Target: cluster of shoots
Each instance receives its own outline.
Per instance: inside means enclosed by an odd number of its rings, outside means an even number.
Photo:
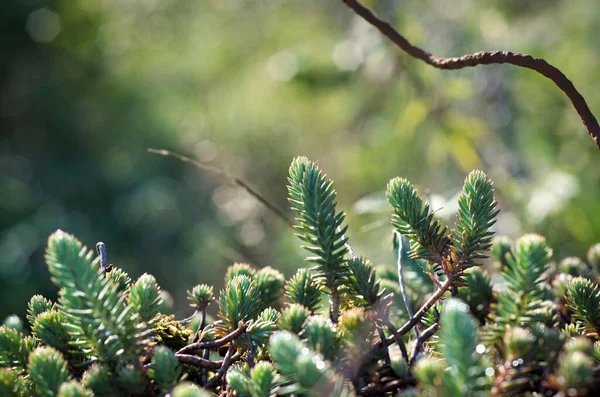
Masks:
[[[55,302],[38,295],[31,297],[25,322],[13,315],[0,328],[0,396],[234,396],[267,397],[277,395],[302,396],[396,396],[547,395],[580,396],[600,393],[600,287],[600,245],[593,246],[585,259],[569,258],[556,262],[543,236],[528,234],[514,241],[492,236],[498,210],[492,183],[482,171],[471,172],[465,179],[454,226],[443,225],[407,179],[393,178],[387,186],[396,263],[375,265],[355,253],[346,234],[345,214],[338,210],[334,185],[313,162],[300,156],[290,165],[288,190],[297,235],[307,253],[308,266],[300,269],[289,279],[272,267],[257,268],[241,263],[234,264],[226,271],[224,288],[216,294],[212,286],[201,284],[189,289],[187,296],[194,315],[181,321],[173,317],[155,278],[147,273],[133,281],[124,270],[107,262],[105,245],[99,244],[95,253],[67,232],[57,231],[49,237],[45,260],[59,295]]]

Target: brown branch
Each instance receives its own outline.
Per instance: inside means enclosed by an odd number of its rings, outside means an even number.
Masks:
[[[457,57],[447,58],[436,56],[412,44],[389,24],[376,16],[369,10],[355,0],[341,0],[354,12],[376,28],[393,42],[402,50],[413,57],[419,59],[436,68],[447,70],[454,70],[481,65],[500,64],[509,64],[533,70],[549,79],[565,93],[580,116],[588,132],[596,146],[600,149],[600,126],[596,118],[588,106],[584,98],[569,79],[557,68],[543,59],[524,54],[507,51],[482,51]]]
[[[441,286],[423,305],[401,328],[397,330],[396,335],[403,336],[413,328],[420,320],[425,314],[443,295],[450,287],[452,283],[454,277],[451,275]],[[394,335],[391,335],[388,339],[388,343],[392,343],[396,339]]]
[[[206,385],[206,388],[209,389],[216,387],[218,383],[229,367],[232,363],[233,352],[235,351],[235,347],[232,345],[230,345],[225,356],[221,366],[216,374],[210,379]]]
[[[436,333],[439,328],[439,322],[435,322],[433,325],[423,331],[417,338],[415,342],[409,363],[411,367],[416,361],[418,355],[422,349],[424,343],[432,336]]]
[[[192,343],[181,348],[176,354],[185,354],[204,349],[213,349],[218,348],[226,344],[235,339],[241,335],[246,332],[247,326],[243,325],[238,328],[229,334],[219,339],[214,340],[210,341]]]
[[[211,361],[197,356],[186,354],[181,354],[177,353],[175,356],[179,362],[193,365],[197,367],[212,369],[218,369],[222,366],[223,362],[221,361]]]
[[[222,367],[224,360],[216,361],[211,361],[205,358],[201,358],[197,356],[185,354],[176,354],[175,356],[179,362],[192,365],[206,369],[218,369]],[[241,359],[241,355],[239,353],[235,353],[231,358],[231,363],[235,363]]]
[[[243,181],[224,170],[216,166],[198,161],[191,158],[168,150],[148,148],[148,152],[169,157],[173,157],[183,162],[186,162],[192,164],[198,168],[218,176],[227,181],[232,185],[240,187],[261,203],[289,226],[293,228],[295,223],[282,211],[263,197],[256,191]]]

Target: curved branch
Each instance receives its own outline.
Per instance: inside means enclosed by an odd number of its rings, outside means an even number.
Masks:
[[[596,118],[588,106],[584,98],[569,79],[557,68],[543,59],[524,54],[507,51],[482,51],[457,57],[447,58],[436,56],[412,44],[389,24],[375,16],[371,11],[360,4],[355,0],[341,0],[354,12],[376,28],[393,42],[402,50],[413,57],[419,59],[436,68],[447,70],[454,70],[481,65],[500,64],[506,63],[533,70],[553,81],[555,85],[565,93],[580,116],[588,132],[596,146],[600,149],[600,126]]]
[[[247,325],[243,325],[238,328],[227,335],[219,339],[208,341],[191,343],[191,344],[185,346],[178,351],[177,350],[177,354],[184,354],[193,352],[204,349],[213,349],[218,348],[232,341],[246,332]]]

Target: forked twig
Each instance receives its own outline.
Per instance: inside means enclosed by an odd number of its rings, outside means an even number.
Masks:
[[[423,345],[429,338],[435,334],[439,328],[439,322],[435,322],[433,325],[423,331],[417,338],[414,345],[409,363],[411,367],[415,363],[417,358],[423,347]]]
[[[372,12],[363,6],[356,0],[341,0],[354,12],[380,31],[383,35],[387,37],[402,50],[411,56],[439,69],[454,70],[481,65],[500,64],[509,64],[533,70],[549,79],[565,93],[580,116],[589,134],[596,146],[600,149],[600,125],[583,97],[568,78],[560,70],[543,59],[524,54],[507,51],[482,51],[457,57],[446,58],[436,56],[412,44],[388,23],[380,19]]]

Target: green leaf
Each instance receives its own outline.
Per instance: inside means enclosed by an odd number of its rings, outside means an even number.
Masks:
[[[42,396],[51,397],[56,396],[62,383],[66,382],[70,377],[67,363],[60,352],[50,347],[40,347],[31,353],[28,364],[28,372],[34,382],[38,394]]]
[[[283,330],[291,332],[297,335],[301,333],[305,326],[308,319],[310,315],[310,311],[304,306],[297,304],[292,304],[287,307],[281,314],[279,322],[280,328]]]
[[[306,340],[308,346],[313,350],[321,354],[325,359],[332,360],[338,349],[337,331],[331,320],[325,317],[316,315],[309,318],[304,330],[300,336]]]
[[[162,298],[159,287],[154,276],[147,274],[143,274],[129,290],[129,302],[134,312],[138,314],[143,322],[149,323],[154,319],[159,312],[162,304]]]
[[[587,279],[581,277],[577,277],[570,281],[567,287],[567,294],[566,298],[568,307],[571,312],[574,319],[580,322],[586,327],[588,331],[595,332],[600,332],[600,291],[598,285]]]
[[[282,273],[268,266],[259,270],[256,274],[256,281],[258,289],[261,291],[261,309],[276,305],[283,293],[283,288],[285,281],[285,279]]]
[[[239,395],[246,395],[250,393],[250,387],[251,389],[250,380],[239,368],[234,368],[227,372],[227,380],[229,387],[235,391]]]
[[[349,287],[355,297],[353,303],[357,305],[365,306],[366,307],[374,305],[380,298],[382,294],[379,281],[371,264],[366,258],[358,257],[348,261],[349,275]]]
[[[4,326],[0,326],[0,367],[15,367],[23,370],[26,367],[29,355],[34,348],[36,343],[31,337],[25,337],[22,333],[15,329]]]
[[[198,310],[204,310],[213,299],[214,295],[213,287],[205,284],[200,284],[193,287],[192,291],[187,291],[187,298],[190,303],[190,306]]]
[[[59,389],[58,393],[58,397],[93,397],[93,393],[87,389],[82,385],[75,380],[65,383],[63,383]]]
[[[84,354],[92,354],[100,360],[114,364],[122,356],[137,355],[147,343],[143,338],[141,332],[145,327],[139,316],[128,303],[126,295],[121,293],[117,284],[104,275],[104,271],[97,266],[92,266],[93,252],[84,247],[75,237],[59,230],[50,236],[46,253],[46,260],[53,282],[61,289],[58,309],[68,322],[68,328],[73,340],[72,346]]]
[[[303,349],[303,345],[299,337],[287,331],[279,331],[272,335],[269,342],[269,351],[275,362],[277,368],[282,374],[291,375],[295,373],[296,368],[295,366],[297,357],[299,356]]]
[[[249,277],[253,280],[256,276],[256,270],[250,265],[246,263],[235,263],[228,267],[225,277],[225,283],[226,285],[232,281],[236,276],[244,275]]]
[[[114,379],[114,375],[106,366],[102,366],[98,364],[94,364],[85,372],[82,378],[82,382],[85,387],[93,391],[94,396],[101,397],[109,397],[118,395],[115,389],[116,385]]]
[[[239,323],[245,323],[255,318],[260,313],[262,300],[260,291],[257,287],[256,281],[248,276],[243,275],[239,275],[234,277],[220,294],[219,303],[219,315],[226,327],[232,330],[237,328]]]
[[[23,321],[16,315],[10,315],[4,320],[3,325],[9,328],[11,328],[21,332],[23,331]]]
[[[292,209],[296,215],[296,223],[297,236],[308,245],[302,247],[315,255],[307,258],[308,261],[315,263],[315,274],[318,282],[330,289],[335,289],[343,283],[347,270],[345,259],[348,250],[346,245],[347,239],[344,235],[346,228],[342,226],[345,216],[344,212],[336,212],[336,193],[333,187],[333,182],[324,175],[315,163],[304,157],[295,157],[289,169],[288,185],[289,199]]]
[[[415,259],[420,258],[433,262],[441,262],[446,244],[446,240],[447,228],[442,226],[438,220],[434,219],[434,214],[428,203],[424,203],[417,193],[415,189],[409,181],[403,178],[394,178],[388,183],[386,193],[388,200],[394,211],[391,222],[395,229],[402,235],[411,240],[411,246],[410,257]]]
[[[474,318],[470,315],[468,306],[461,301],[453,299],[444,305],[440,320],[440,328],[439,335],[440,351],[443,358],[452,369],[451,374],[456,379],[456,383],[465,395],[482,387],[485,381],[485,368],[482,364],[480,354],[475,351],[478,344],[478,337],[477,333],[478,327],[477,323]]]
[[[486,322],[490,309],[490,305],[495,299],[492,289],[491,281],[488,275],[478,268],[473,268],[470,272],[469,271],[464,279],[466,284],[464,287],[459,289],[459,298],[469,305],[471,313],[479,320],[480,324],[484,324]]]
[[[496,209],[497,203],[494,198],[493,184],[482,171],[473,171],[466,177],[463,188],[464,192],[458,198],[458,209],[456,229],[452,233],[453,237],[452,244],[455,249],[455,255],[464,269],[477,265],[481,259],[486,258],[485,252],[490,248],[493,234],[490,229],[496,221],[499,210]]]
[[[267,308],[258,317],[256,321],[251,324],[247,329],[247,333],[253,343],[258,346],[263,346],[267,344],[270,336],[278,329],[277,325],[279,318],[278,312],[271,308]]]
[[[133,364],[129,364],[120,368],[117,373],[117,382],[122,390],[124,390],[127,394],[132,395],[141,395],[145,393],[149,386],[148,381],[140,369],[136,368]]]
[[[24,397],[32,395],[32,387],[30,379],[19,375],[19,370],[8,368],[0,368],[0,396],[13,397]]]
[[[321,291],[317,281],[309,269],[300,268],[296,273],[286,284],[285,289],[286,298],[292,303],[296,303],[304,306],[314,313],[320,309],[320,299]]]
[[[277,378],[277,374],[270,362],[261,361],[252,369],[249,388],[251,397],[268,397],[274,394],[275,387]]]
[[[30,324],[33,325],[36,317],[40,314],[46,311],[50,310],[54,308],[54,303],[41,295],[33,295],[28,304],[27,314],[27,318]]]
[[[65,354],[69,353],[70,347],[69,349],[70,336],[66,325],[67,321],[64,316],[60,314],[57,310],[50,310],[42,313],[37,316],[33,324],[32,331],[33,335],[37,338],[44,344],[54,348]]]
[[[161,392],[165,393],[173,387],[177,382],[181,373],[178,361],[173,352],[168,348],[164,346],[158,346],[154,351],[151,363],[151,367],[148,371],[149,378],[153,380],[155,385]]]

